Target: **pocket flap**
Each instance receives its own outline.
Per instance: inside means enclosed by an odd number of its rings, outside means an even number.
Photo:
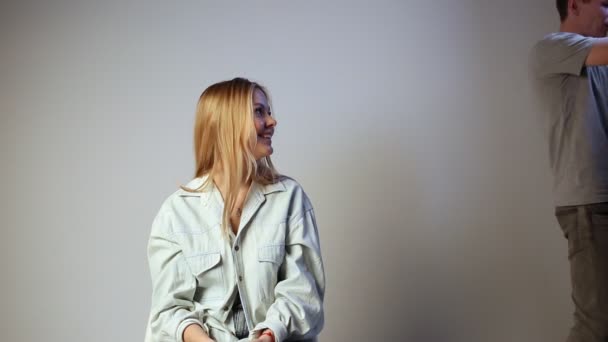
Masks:
[[[285,245],[269,245],[263,246],[258,248],[258,260],[260,261],[271,262],[280,265],[283,261],[285,254]]]
[[[219,264],[221,260],[221,252],[213,252],[211,253],[207,253],[195,255],[187,256],[187,260],[191,267],[194,274],[199,274],[199,275],[205,272]]]

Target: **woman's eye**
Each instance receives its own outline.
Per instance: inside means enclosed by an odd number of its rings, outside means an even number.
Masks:
[[[254,111],[255,114],[258,115],[262,115],[263,113],[262,114],[262,109],[260,108],[256,108]]]

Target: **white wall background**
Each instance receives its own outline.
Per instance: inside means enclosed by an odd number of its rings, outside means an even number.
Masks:
[[[202,90],[211,83],[241,75],[263,82],[272,93],[278,121],[274,159],[280,171],[301,181],[317,210],[327,275],[326,324],[321,341],[504,342],[561,341],[567,333],[571,312],[566,244],[553,217],[544,142],[533,111],[527,77],[527,54],[534,41],[559,25],[552,0],[478,0],[305,2],[125,1],[20,1],[2,5],[0,17],[0,134],[2,207],[0,341],[142,341],[149,307],[150,284],[145,253],[150,224],[163,199],[193,175],[192,130],[195,103]]]

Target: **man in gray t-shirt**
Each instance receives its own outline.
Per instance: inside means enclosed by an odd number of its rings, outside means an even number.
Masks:
[[[530,58],[530,69],[548,142],[549,160],[553,175],[553,191],[557,218],[568,241],[571,270],[572,296],[575,305],[574,322],[567,342],[608,342],[608,40],[606,36],[608,25],[608,0],[555,0],[561,20],[560,32],[547,35],[533,47]]]

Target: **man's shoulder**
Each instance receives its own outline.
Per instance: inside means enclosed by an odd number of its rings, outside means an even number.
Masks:
[[[575,42],[579,41],[588,40],[592,38],[584,36],[577,33],[569,32],[564,32],[558,31],[560,32],[552,32],[547,34],[537,41],[537,45],[546,45],[568,43]]]
[[[556,54],[561,52],[566,53],[571,53],[572,49],[577,50],[589,48],[593,43],[594,38],[581,35],[576,33],[568,32],[553,32],[544,36],[533,45],[532,50],[532,56],[536,56],[538,57],[549,54],[554,56]]]

